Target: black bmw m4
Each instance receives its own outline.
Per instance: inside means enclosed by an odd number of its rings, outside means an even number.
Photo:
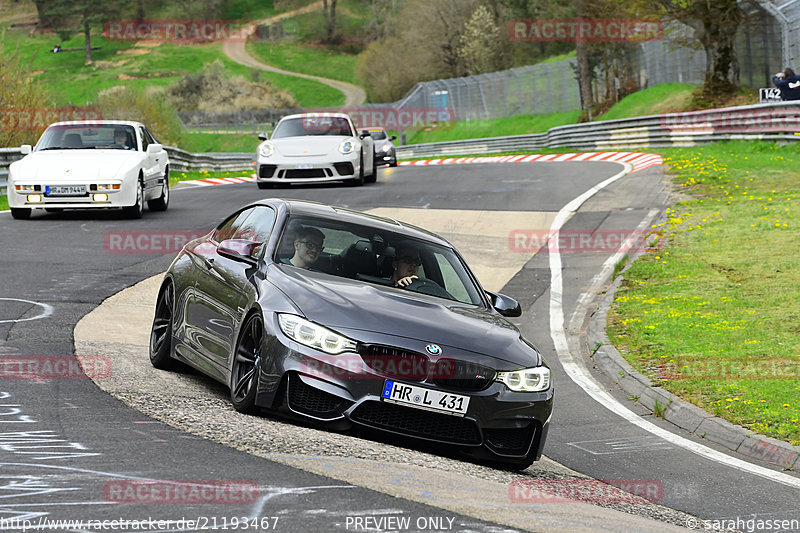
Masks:
[[[312,202],[266,199],[239,209],[208,234],[187,244],[172,263],[159,290],[150,343],[150,360],[155,367],[168,370],[186,364],[230,387],[232,404],[237,411],[255,413],[261,409],[342,430],[360,426],[453,446],[476,458],[524,469],[541,456],[549,427],[554,390],[549,367],[538,352],[505,317],[521,315],[520,305],[510,297],[484,290],[457,250],[437,234],[394,220]]]

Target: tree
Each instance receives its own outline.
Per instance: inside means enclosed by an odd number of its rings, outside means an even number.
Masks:
[[[326,37],[325,42],[330,43],[334,42],[335,31],[336,27],[336,8],[337,0],[323,0],[323,11],[325,19],[326,33]]]
[[[468,75],[480,74],[504,69],[508,67],[508,62],[504,56],[502,43],[504,38],[501,28],[496,22],[494,14],[483,4],[476,8],[471,17],[466,23],[460,39],[461,45],[457,51]]]
[[[84,36],[86,59],[85,64],[92,64],[91,28],[93,24],[102,23],[119,16],[127,6],[130,0],[121,0],[113,3],[102,0],[38,0],[36,4],[40,18],[43,22],[48,21],[50,25],[59,35],[64,40],[70,36],[73,31],[82,31]]]
[[[737,55],[734,46],[734,42],[737,31],[744,20],[744,15],[737,0],[657,0],[659,4],[669,16],[690,27],[694,30],[695,37],[702,45],[706,53],[706,67],[703,94],[713,97],[722,94],[728,94],[736,91],[739,86],[739,67]]]

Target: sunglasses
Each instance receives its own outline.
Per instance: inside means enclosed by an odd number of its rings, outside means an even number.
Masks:
[[[307,241],[296,241],[303,244],[309,249],[309,250],[322,252],[324,249],[324,245],[313,243],[315,242]]]
[[[420,258],[417,258],[408,256],[404,256],[397,259],[400,261],[404,262],[409,265],[417,266],[421,266],[422,263]]]

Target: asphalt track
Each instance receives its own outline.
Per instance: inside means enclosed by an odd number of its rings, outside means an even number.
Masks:
[[[160,424],[126,407],[84,379],[2,379],[0,455],[3,492],[0,498],[0,518],[28,517],[131,519],[153,517],[176,520],[185,517],[277,516],[280,531],[348,529],[348,516],[450,517],[456,525],[451,530],[502,531],[502,526],[326,478],[217,445]],[[107,233],[111,231],[208,230],[233,209],[263,194],[253,186],[245,184],[175,191],[168,213],[146,213],[141,221],[124,221],[116,213],[74,213],[35,215],[31,221],[13,221],[8,214],[0,215],[1,264],[5,281],[0,294],[0,355],[72,357],[72,331],[78,320],[110,295],[165,270],[173,255],[108,253]],[[525,313],[518,323],[526,337],[534,341],[554,368],[557,390],[556,410],[545,454],[573,469],[599,479],[651,480],[664,487],[660,503],[705,519],[740,519],[744,531],[747,519],[800,519],[798,490],[704,458],[625,421],[592,399],[564,373],[551,336],[550,255],[543,251],[524,260],[516,273],[506,274],[503,291],[521,300]],[[378,184],[362,188],[312,187],[273,191],[276,196],[312,199],[362,210],[383,209],[425,212],[471,210],[501,222],[507,212],[531,213],[531,220],[549,220],[574,197],[621,170],[618,164],[577,162],[381,170]],[[590,198],[563,228],[579,232],[630,231],[663,208],[665,200],[658,168],[625,177]],[[258,499],[240,504],[154,505],[121,505],[108,502],[109,481],[162,480],[246,480],[258,486]],[[581,296],[609,254],[594,249],[594,253],[563,253],[563,301],[568,322]],[[602,374],[593,375],[615,399],[637,410]],[[684,433],[638,409],[651,422],[706,446],[710,443]],[[538,223],[502,231],[543,229]],[[506,236],[504,250],[495,250],[501,257],[513,247]],[[454,241],[467,232],[451,226]],[[598,519],[596,530],[616,529]],[[175,522],[162,530],[181,530]]]

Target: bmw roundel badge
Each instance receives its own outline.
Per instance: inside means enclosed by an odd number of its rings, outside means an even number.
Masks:
[[[429,354],[434,355],[440,355],[442,352],[441,348],[438,345],[434,344],[430,344],[426,346],[426,350]]]

